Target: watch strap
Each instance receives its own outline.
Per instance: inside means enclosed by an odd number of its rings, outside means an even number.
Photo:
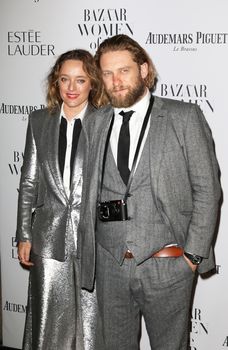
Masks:
[[[198,265],[202,262],[203,258],[201,256],[194,254],[186,252],[184,252],[184,254],[194,265]]]

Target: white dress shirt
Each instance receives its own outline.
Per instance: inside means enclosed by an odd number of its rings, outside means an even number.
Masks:
[[[76,119],[80,119],[82,123],[82,121],[84,117],[87,106],[88,105],[85,106],[81,112],[74,116],[74,118],[69,121],[67,119],[63,109],[64,103],[63,103],[61,107],[60,118],[60,123],[62,117],[66,119],[67,123],[66,142],[66,150],[64,167],[63,176],[63,182],[66,193],[69,199],[70,191],[70,174],[71,176],[70,169],[70,165],[72,146],[72,140],[73,136],[74,124]]]
[[[134,112],[130,119],[129,123],[130,139],[129,162],[128,166],[130,170],[131,170],[134,157],[139,137],[143,123],[149,104],[151,95],[148,89],[146,95],[139,101],[130,107],[128,108],[114,108],[115,117],[112,131],[110,139],[110,143],[112,152],[117,165],[117,156],[118,142],[120,130],[122,123],[123,117],[119,114],[122,110],[126,112],[133,109]],[[138,156],[137,165],[139,160],[146,140],[148,133],[150,125],[150,118],[141,144],[140,151]]]

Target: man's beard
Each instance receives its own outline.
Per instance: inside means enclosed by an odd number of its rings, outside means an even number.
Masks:
[[[139,78],[137,82],[134,87],[129,87],[128,89],[128,93],[124,96],[117,96],[113,94],[113,91],[115,91],[115,89],[106,91],[107,94],[109,98],[110,102],[113,107],[120,108],[126,108],[131,106],[135,104],[143,95],[145,91],[145,89],[146,85],[140,75]],[[126,88],[123,86],[121,86],[117,89]]]

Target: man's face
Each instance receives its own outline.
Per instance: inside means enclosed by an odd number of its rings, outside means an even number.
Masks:
[[[126,108],[131,106],[143,97],[146,92],[146,87],[145,83],[143,79],[147,77],[148,71],[148,67],[147,62],[139,66],[133,61],[132,56],[130,52],[126,50],[122,50],[120,51],[112,51],[102,54],[100,61],[100,65],[102,73],[102,76],[106,92],[109,97],[112,106],[120,108]]]

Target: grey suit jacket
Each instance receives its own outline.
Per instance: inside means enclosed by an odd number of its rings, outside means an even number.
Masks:
[[[212,241],[217,217],[220,194],[220,186],[218,176],[218,166],[214,151],[211,133],[207,123],[199,107],[195,105],[173,100],[155,97],[150,123],[150,130],[148,135],[150,144],[150,160],[151,189],[157,207],[164,222],[172,232],[177,242],[188,252],[205,257],[199,268],[199,273],[207,272],[214,267],[214,260],[212,246]],[[88,137],[91,141],[87,156],[87,165],[85,169],[84,186],[80,226],[82,269],[82,283],[84,287],[91,288],[94,280],[93,267],[95,256],[95,249],[94,245],[95,239],[97,197],[101,172],[105,141],[113,112],[112,108],[108,106],[97,112],[97,116],[85,126]]]
[[[23,241],[28,240],[32,241],[32,251],[36,254],[43,257],[52,258],[60,261],[64,261],[66,257],[65,241],[66,231],[69,227],[75,232],[78,227],[81,199],[83,155],[87,140],[82,128],[75,159],[71,185],[70,198],[66,195],[59,167],[58,154],[59,126],[60,124],[59,119],[60,111],[58,108],[51,116],[46,109],[33,112],[29,118],[27,133],[25,150],[20,183],[20,190],[18,204],[18,211],[17,230],[16,237],[18,241]],[[92,106],[88,106],[83,121],[82,125],[95,109]]]

